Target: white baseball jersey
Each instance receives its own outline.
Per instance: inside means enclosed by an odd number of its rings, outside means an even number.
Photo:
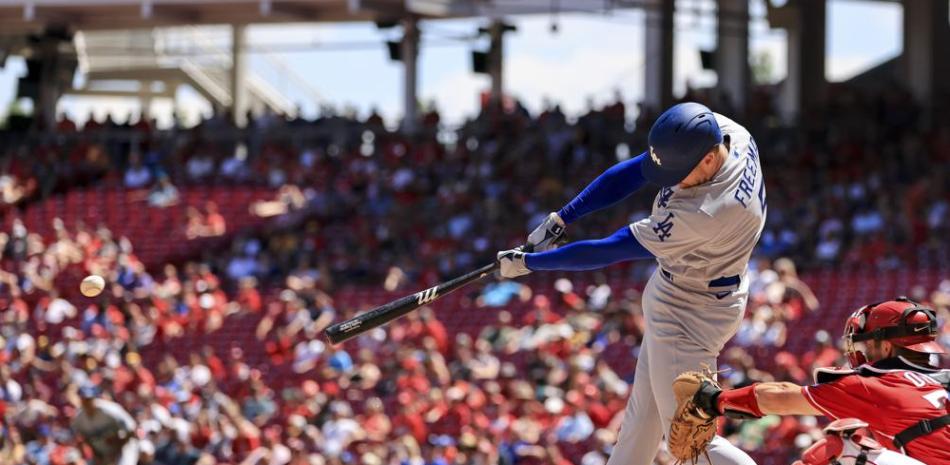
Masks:
[[[93,399],[96,407],[95,412],[89,412],[82,408],[72,421],[72,429],[83,436],[89,446],[101,456],[110,457],[119,455],[121,448],[109,441],[121,432],[128,434],[134,434],[136,426],[134,419],[117,403],[103,399]]]
[[[672,275],[675,282],[702,290],[708,288],[708,283],[722,277],[741,276],[745,273],[750,256],[764,226],[766,211],[766,196],[757,147],[748,131],[733,121],[719,114],[714,114],[730,153],[724,165],[711,181],[684,190],[677,186],[662,188],[656,197],[651,216],[630,225],[632,233],[640,243],[656,257],[661,267]]]

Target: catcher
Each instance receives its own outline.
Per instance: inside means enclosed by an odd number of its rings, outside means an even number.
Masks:
[[[946,353],[936,341],[937,327],[935,312],[905,298],[861,307],[848,318],[844,334],[847,355],[851,369],[817,369],[815,375],[816,385],[803,386],[782,382],[757,383],[740,389],[721,390],[709,373],[688,372],[678,376],[673,385],[678,404],[668,437],[670,452],[681,461],[695,461],[715,434],[717,416],[742,419],[759,418],[766,414],[785,415],[824,415],[836,420],[850,418],[863,421],[879,443],[888,449],[899,452],[930,465],[950,465],[950,370],[942,370],[930,364],[932,354]]]

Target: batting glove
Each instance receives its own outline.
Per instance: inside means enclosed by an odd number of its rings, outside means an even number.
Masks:
[[[497,260],[499,264],[500,275],[505,278],[514,278],[531,273],[531,270],[526,267],[525,260],[525,253],[518,249],[499,251],[497,255]]]
[[[546,218],[534,231],[529,234],[526,243],[530,251],[537,252],[541,252],[556,248],[556,242],[561,238],[565,231],[566,226],[564,222],[556,212],[552,212]]]

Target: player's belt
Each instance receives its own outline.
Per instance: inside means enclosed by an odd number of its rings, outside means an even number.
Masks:
[[[721,277],[708,282],[708,287],[710,291],[734,290],[738,289],[741,279],[739,275],[733,275],[735,276]],[[660,270],[662,275],[672,282],[675,282],[675,278],[671,273],[666,270],[661,268]]]

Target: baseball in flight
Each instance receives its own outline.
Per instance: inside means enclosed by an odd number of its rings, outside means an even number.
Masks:
[[[101,276],[95,275],[90,275],[83,279],[80,284],[80,290],[83,295],[87,297],[96,297],[102,292],[105,286],[105,281]]]

